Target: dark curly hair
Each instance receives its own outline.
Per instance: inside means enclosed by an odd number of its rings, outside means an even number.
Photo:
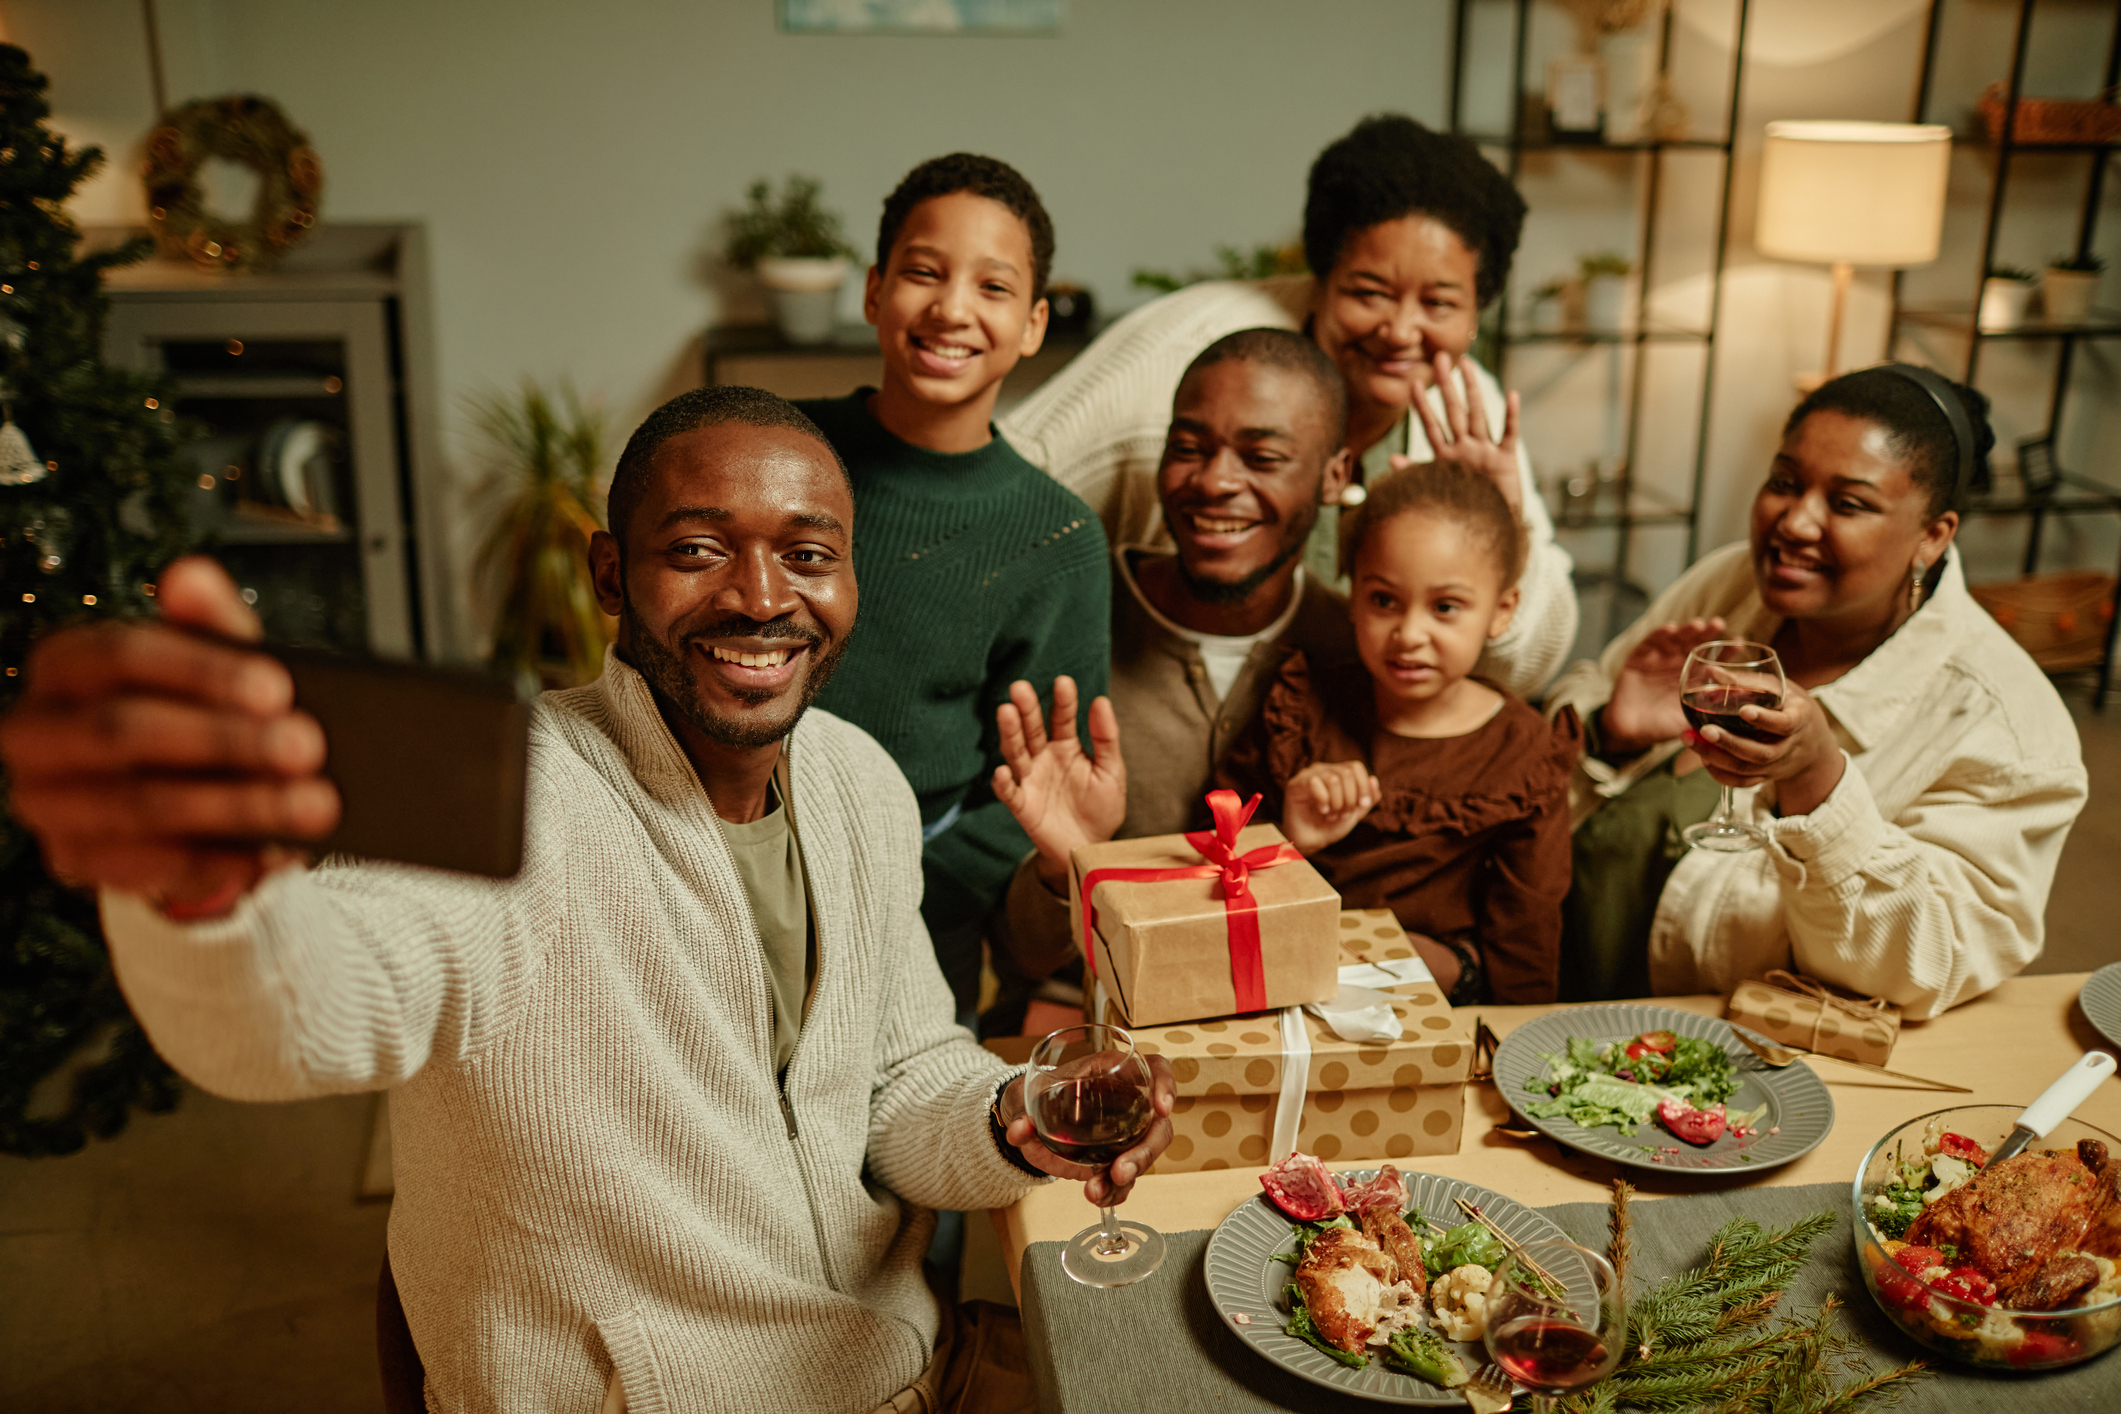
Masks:
[[[770,392],[742,385],[708,386],[683,393],[655,409],[631,435],[619,459],[607,496],[607,523],[623,552],[627,542],[627,524],[646,491],[649,468],[656,451],[671,438],[701,428],[730,422],[759,427],[784,427],[818,439],[832,457],[851,493],[852,485],[846,466],[819,427],[794,404]]]
[[[1977,389],[1944,379],[1963,407],[1975,439],[1969,485],[1957,486],[1958,443],[1949,418],[1926,387],[1883,364],[1836,377],[1805,397],[1791,413],[1783,428],[1785,438],[1815,411],[1835,411],[1874,422],[1886,430],[1892,452],[1907,463],[1913,483],[1929,492],[1927,517],[1932,520],[1948,511],[1963,512],[1971,493],[1991,485],[1990,455],[1997,438],[1988,418],[1989,399]]]
[[[1476,257],[1476,297],[1483,307],[1504,288],[1521,232],[1527,206],[1507,177],[1484,158],[1475,143],[1462,136],[1438,133],[1403,115],[1387,113],[1369,116],[1322,151],[1310,170],[1303,231],[1305,254],[1312,272],[1322,280],[1334,269],[1352,235],[1371,226],[1417,213],[1432,217],[1458,235]]]
[[[1367,498],[1353,514],[1343,516],[1341,525],[1340,566],[1343,575],[1353,577],[1361,546],[1376,528],[1397,517],[1418,510],[1429,510],[1455,521],[1487,543],[1506,589],[1516,583],[1523,569],[1527,549],[1521,525],[1499,488],[1484,475],[1449,464],[1428,462],[1393,472],[1369,487]]]
[[[1033,262],[1032,301],[1043,298],[1050,276],[1055,244],[1052,221],[1035,189],[1016,169],[992,157],[960,152],[926,160],[909,171],[885,201],[878,231],[876,264],[887,269],[894,244],[910,213],[924,201],[965,191],[998,202],[1024,222],[1030,242]]]

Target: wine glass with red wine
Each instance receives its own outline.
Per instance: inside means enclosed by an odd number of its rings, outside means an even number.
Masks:
[[[1086,1024],[1061,1029],[1045,1037],[1033,1051],[1024,1087],[1024,1103],[1042,1142],[1054,1155],[1088,1167],[1105,1166],[1141,1141],[1154,1121],[1152,1071],[1126,1031],[1106,1025]],[[1166,1247],[1161,1233],[1138,1223],[1118,1221],[1110,1205],[1101,1208],[1101,1221],[1070,1239],[1062,1253],[1062,1267],[1076,1282],[1099,1287],[1125,1286],[1148,1275],[1160,1265]]]
[[[1508,1376],[1534,1394],[1536,1414],[1550,1414],[1553,1398],[1581,1390],[1609,1376],[1618,1365],[1627,1334],[1618,1277],[1609,1262],[1595,1251],[1559,1239],[1524,1243],[1497,1272],[1489,1292],[1484,1339],[1493,1360]]]
[[[1711,724],[1736,736],[1756,741],[1776,741],[1778,736],[1744,719],[1740,712],[1749,705],[1778,710],[1786,693],[1782,665],[1771,646],[1746,640],[1731,639],[1706,642],[1693,649],[1683,667],[1680,704],[1687,719],[1697,732]],[[1687,828],[1682,835],[1690,847],[1718,852],[1742,852],[1763,847],[1765,833],[1734,815],[1734,789],[1724,785],[1716,813],[1709,820]]]

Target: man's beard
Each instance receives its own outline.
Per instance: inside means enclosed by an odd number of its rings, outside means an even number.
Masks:
[[[807,645],[812,662],[801,683],[794,708],[779,721],[741,721],[717,715],[708,709],[682,653],[674,651],[641,623],[629,602],[623,606],[621,618],[632,663],[658,696],[665,700],[683,719],[719,745],[742,750],[768,746],[789,734],[830,678],[845,649],[844,637],[827,649],[824,636],[785,617],[763,622],[736,615],[684,634],[683,643],[734,637],[796,640]],[[761,690],[733,690],[734,697],[750,706],[773,701],[779,693]]]
[[[1181,554],[1176,561],[1180,577],[1192,597],[1206,605],[1226,605],[1244,602],[1302,552],[1317,518],[1315,511],[1311,515],[1290,523],[1281,544],[1269,562],[1236,581],[1222,581],[1196,576],[1186,564]]]

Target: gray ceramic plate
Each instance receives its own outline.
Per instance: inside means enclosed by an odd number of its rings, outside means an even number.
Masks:
[[[1740,1087],[1726,1105],[1742,1112],[1766,1103],[1769,1107],[1756,1134],[1742,1141],[1726,1134],[1711,1145],[1697,1148],[1674,1137],[1653,1119],[1631,1134],[1609,1127],[1583,1129],[1565,1117],[1526,1120],[1558,1142],[1591,1155],[1645,1170],[1690,1173],[1725,1173],[1764,1169],[1795,1160],[1821,1143],[1832,1127],[1835,1108],[1825,1085],[1802,1060],[1780,1070],[1769,1067],[1740,1043],[1728,1021],[1649,1004],[1619,1003],[1575,1007],[1545,1015],[1515,1030],[1502,1042],[1493,1060],[1497,1089],[1519,1115],[1546,1092],[1527,1089],[1527,1079],[1548,1077],[1550,1068],[1538,1053],[1564,1054],[1569,1037],[1582,1037],[1600,1045],[1659,1029],[1718,1043],[1732,1056],[1740,1075]]]
[[[2110,1042],[2121,1048],[2121,961],[2094,971],[2080,990],[2079,1003],[2088,1020]]]
[[[1226,1327],[1265,1359],[1314,1384],[1382,1402],[1428,1407],[1464,1407],[1463,1396],[1385,1366],[1375,1358],[1362,1370],[1344,1367],[1282,1329],[1288,1312],[1281,1296],[1293,1276],[1293,1266],[1274,1257],[1290,1250],[1295,1225],[1260,1194],[1245,1202],[1218,1227],[1205,1249],[1205,1276],[1208,1293]],[[1478,1205],[1502,1230],[1521,1242],[1570,1238],[1544,1215],[1477,1184],[1402,1170],[1412,1203],[1425,1215],[1449,1227],[1465,1220],[1454,1200],[1461,1196]],[[1477,1342],[1455,1344],[1470,1372],[1489,1362],[1484,1346]],[[1365,1182],[1378,1171],[1374,1168],[1340,1171],[1342,1184]]]

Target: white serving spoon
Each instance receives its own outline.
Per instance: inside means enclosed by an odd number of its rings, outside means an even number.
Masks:
[[[1991,1155],[1987,1168],[2018,1155],[2034,1138],[2043,1138],[2065,1119],[2109,1077],[2116,1073],[2117,1062],[2113,1055],[2103,1051],[2091,1051],[2085,1053],[2020,1114],[2013,1131]]]

